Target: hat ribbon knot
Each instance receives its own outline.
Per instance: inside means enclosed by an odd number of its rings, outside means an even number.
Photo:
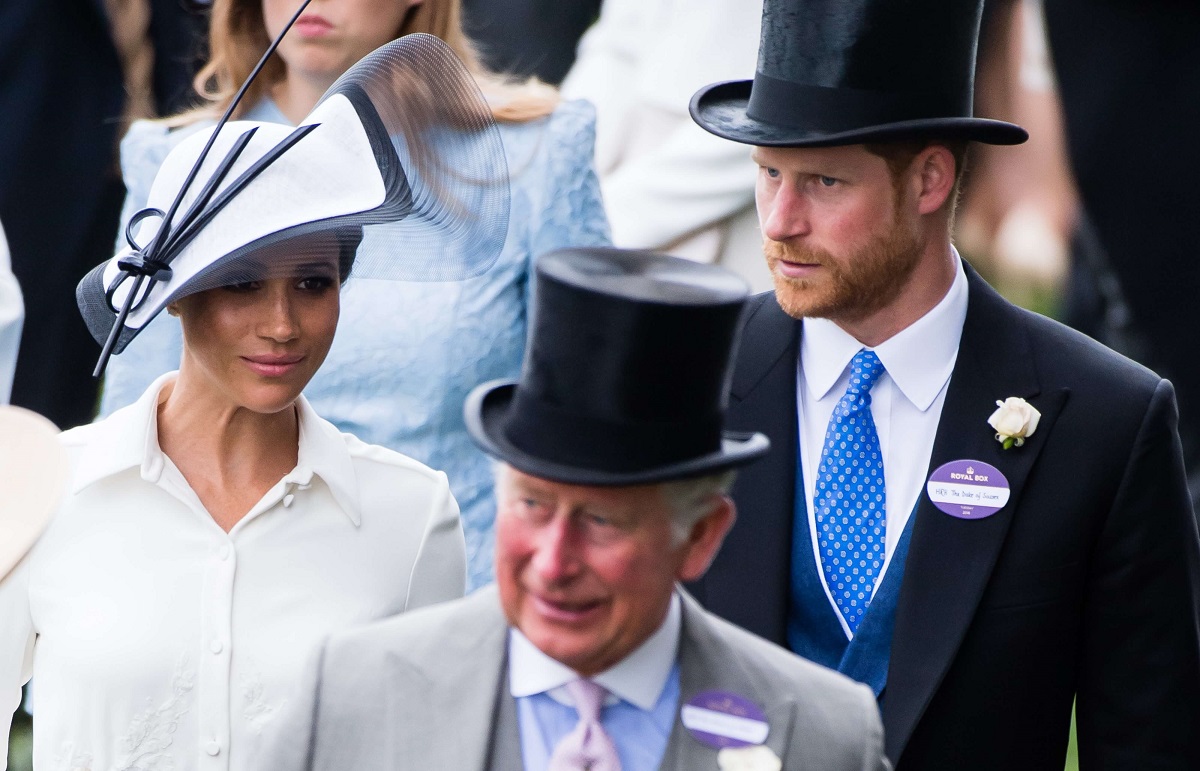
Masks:
[[[152,283],[156,280],[169,280],[172,272],[166,260],[155,259],[147,254],[153,244],[144,246],[138,243],[134,235],[135,228],[144,219],[155,216],[163,220],[166,215],[162,210],[155,208],[146,208],[139,211],[132,217],[125,230],[125,237],[128,244],[133,249],[133,253],[121,259],[117,263],[122,272],[111,285],[106,288],[105,299],[110,309],[115,313],[120,313],[114,302],[114,297],[117,290],[128,279],[133,276],[150,278]],[[147,293],[142,293],[141,298],[135,298],[130,309],[136,309],[144,300]]]

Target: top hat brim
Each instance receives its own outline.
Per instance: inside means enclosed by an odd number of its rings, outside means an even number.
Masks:
[[[626,486],[659,483],[714,474],[746,464],[764,455],[769,449],[769,440],[761,433],[723,432],[720,450],[684,461],[631,472],[617,472],[578,467],[528,453],[514,445],[505,434],[504,429],[516,391],[517,383],[513,381],[494,381],[475,387],[464,404],[464,418],[470,436],[485,453],[529,475],[559,483],[592,486]]]
[[[1026,130],[1014,124],[992,119],[968,117],[950,117],[895,121],[837,130],[808,127],[787,126],[753,118],[747,112],[753,81],[742,80],[714,84],[697,91],[690,104],[690,113],[698,125],[713,134],[739,143],[769,147],[827,147],[874,142],[926,138],[971,140],[994,145],[1013,145],[1025,142],[1029,138]]]

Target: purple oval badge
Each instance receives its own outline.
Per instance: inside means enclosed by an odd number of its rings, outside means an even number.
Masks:
[[[730,692],[712,690],[702,692],[687,702],[681,709],[681,721],[695,739],[715,749],[734,748],[763,744],[768,734],[769,728],[764,712],[754,702]]]
[[[957,460],[943,465],[933,472],[927,484],[927,494],[937,508],[954,517],[971,520],[986,518],[1000,510],[1009,500],[1010,490],[1007,480],[999,470],[989,464],[973,460]]]

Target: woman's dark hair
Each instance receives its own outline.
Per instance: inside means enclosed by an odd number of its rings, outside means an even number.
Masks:
[[[363,237],[363,230],[362,226],[341,228],[335,231],[339,244],[338,267],[339,283],[344,284],[351,274],[357,252]]]

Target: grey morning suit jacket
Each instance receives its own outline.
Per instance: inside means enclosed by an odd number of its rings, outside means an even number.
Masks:
[[[277,722],[266,753],[255,766],[273,771],[523,771],[516,707],[507,685],[507,626],[494,585],[461,600],[415,611],[330,637],[318,653],[299,694]],[[735,627],[703,610],[690,596],[683,592],[680,652],[681,705],[700,691],[715,689],[743,695],[764,709],[770,728],[766,743],[782,760],[785,769],[877,771],[884,768],[882,727],[871,690]],[[716,751],[692,738],[677,716],[660,769],[686,771],[717,769]]]

